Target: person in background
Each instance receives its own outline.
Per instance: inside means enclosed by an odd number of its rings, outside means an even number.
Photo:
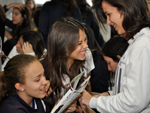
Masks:
[[[121,58],[118,64],[118,66],[115,75],[115,85],[113,89],[113,90],[108,93],[102,94],[100,94],[104,96],[99,96],[93,97],[90,95],[85,91],[84,90],[83,95],[81,99],[81,103],[84,105],[90,106],[92,108],[96,108],[99,112],[106,113],[142,113],[148,113],[150,110],[150,92],[149,88],[150,84],[150,79],[149,75],[150,71],[149,66],[150,68],[150,18],[149,11],[146,0],[98,0],[97,5],[94,7],[96,8],[96,12],[100,21],[106,20],[107,18],[107,24],[113,26],[116,31],[121,35],[125,33],[129,35],[130,39],[129,40],[129,45],[127,49]],[[104,15],[105,13],[105,19],[104,17],[103,19]]]
[[[47,98],[47,102],[48,100],[50,104],[55,104],[58,100],[64,93],[65,88],[69,85],[70,82],[75,76],[84,71],[84,77],[83,75],[80,82],[82,83],[85,78],[88,77],[88,73],[94,68],[93,58],[91,52],[88,47],[87,42],[88,40],[85,32],[85,27],[78,21],[70,17],[63,17],[59,19],[52,25],[52,26],[49,31],[48,38],[47,55],[43,61],[41,61],[45,70],[45,75],[48,80],[50,80],[53,93]],[[72,112],[77,109],[76,108],[76,103],[74,103],[67,109],[68,112]]]
[[[91,86],[91,91],[93,92],[100,93],[108,91],[108,70],[106,61],[105,61],[101,52],[101,49],[96,40],[94,34],[92,30],[89,26],[85,24],[84,26],[86,27],[86,33],[88,40],[88,46],[92,53],[93,58],[95,67],[91,72],[91,76],[90,80]]]
[[[80,21],[82,21],[81,17],[81,13],[80,10],[77,5],[75,0],[52,0],[50,1],[45,3],[42,8],[41,11],[39,21],[39,25],[38,30],[42,33],[46,47],[47,47],[47,40],[49,29],[55,21],[61,17],[71,16],[72,17]]]
[[[25,4],[25,0],[0,0],[0,4],[3,6],[8,5],[12,3],[20,3]],[[10,20],[12,20],[12,14],[13,8],[12,8],[6,12],[6,18]],[[13,29],[8,28],[10,27],[5,26],[5,31],[9,32],[10,34],[12,30]]]
[[[42,59],[46,53],[47,50],[45,48],[44,41],[42,36],[40,32],[30,31],[23,33],[20,37],[17,43],[13,48],[9,54],[8,57],[11,58],[19,54],[29,54],[37,57],[38,60],[42,60]],[[9,60],[7,57],[2,66],[2,70],[3,70]]]
[[[127,49],[129,44],[128,45],[127,39],[123,38],[125,37],[118,36],[117,37],[113,37],[107,41],[104,45],[102,49],[102,53],[104,58],[107,63],[108,67],[108,70],[113,72],[114,73],[116,72],[118,64],[120,60],[120,59],[124,53]]]
[[[31,29],[31,20],[30,15],[28,10],[25,6],[24,4],[17,3],[13,3],[11,4],[10,4],[6,6],[4,6],[5,11],[9,10],[11,7],[15,7],[13,9],[13,14],[12,18],[13,20],[11,21],[7,19],[6,18],[5,25],[8,26],[10,28],[14,29],[13,30],[10,35],[6,30],[5,35],[8,39],[4,44],[3,46],[3,50],[6,56],[7,55],[8,55],[11,50],[15,44],[16,44],[18,40],[20,35],[24,32],[32,30]]]
[[[12,112],[19,113],[50,113],[50,110],[46,103],[42,100],[46,95],[47,88],[49,87],[48,84],[50,84],[45,78],[44,74],[44,70],[42,65],[34,56],[26,55],[20,54],[22,55],[18,55],[9,60],[4,70],[4,72],[0,72],[0,102],[2,102],[2,104],[0,106],[0,113],[8,113]],[[7,95],[7,99],[6,97]]]
[[[0,13],[1,11],[0,16],[0,29],[1,33],[0,31],[0,36],[2,40],[2,46],[4,44],[4,40],[5,28],[5,21],[6,17],[5,12],[2,6],[0,4]]]
[[[34,14],[36,10],[36,5],[34,0],[26,0],[26,3],[25,4],[28,9],[30,13],[32,18],[34,17]]]
[[[94,33],[96,41],[97,41],[100,47],[103,47],[104,43],[103,37],[102,36],[100,32],[100,29],[97,24],[95,20],[95,18],[93,12],[92,12],[90,7],[88,3],[87,4],[86,0],[76,0],[77,4],[80,9],[82,17],[82,22],[86,23],[89,27],[90,26]]]

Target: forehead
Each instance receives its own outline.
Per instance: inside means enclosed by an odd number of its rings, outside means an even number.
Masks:
[[[102,8],[105,14],[105,12],[107,12],[118,11],[116,7],[112,6],[112,5],[105,1],[103,1],[102,4]]]
[[[15,8],[13,8],[13,12],[21,13],[19,9]]]
[[[44,71],[43,67],[39,61],[37,60],[36,60],[32,62],[26,66],[24,71],[25,71],[26,80],[27,79],[31,79],[43,73],[44,73]]]
[[[85,38],[86,36],[85,31],[80,29],[79,30],[79,38],[78,39],[79,41]]]

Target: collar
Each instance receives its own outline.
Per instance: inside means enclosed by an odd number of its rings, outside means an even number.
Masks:
[[[137,33],[133,36],[134,37],[129,40],[128,41],[129,45],[130,45],[135,42],[135,40],[145,34],[145,32],[149,31],[147,32],[149,32],[150,28],[148,27],[146,27],[142,29]]]

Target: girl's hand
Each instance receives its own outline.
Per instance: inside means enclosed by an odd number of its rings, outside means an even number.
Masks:
[[[30,53],[34,52],[31,44],[27,42],[25,42],[22,47],[23,52],[24,54],[29,53]]]
[[[73,101],[72,104],[62,113],[68,113],[76,111],[77,105],[77,100]]]
[[[20,9],[20,10],[24,10],[25,8],[25,4],[19,3],[12,3],[8,5],[7,4],[6,8],[9,9],[12,7],[16,7]]]

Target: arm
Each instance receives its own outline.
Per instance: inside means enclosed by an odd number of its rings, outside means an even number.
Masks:
[[[146,108],[149,104],[150,96],[150,91],[148,86],[150,86],[149,77],[150,69],[149,71],[150,63],[150,52],[147,48],[143,47],[135,49],[131,52],[131,54],[128,64],[126,64],[125,75],[128,75],[125,82],[123,84],[122,82],[123,87],[122,92],[119,93],[119,94],[112,96],[101,96],[97,98],[89,96],[88,94],[87,99],[83,95],[82,100],[83,104],[89,105],[92,108],[96,108],[98,111],[103,112],[107,112],[120,113],[118,112],[125,113],[135,113],[140,112]],[[141,59],[143,60],[138,60]]]
[[[9,41],[12,37],[13,38],[11,34],[8,33],[8,31],[5,31],[5,35],[8,39]]]

